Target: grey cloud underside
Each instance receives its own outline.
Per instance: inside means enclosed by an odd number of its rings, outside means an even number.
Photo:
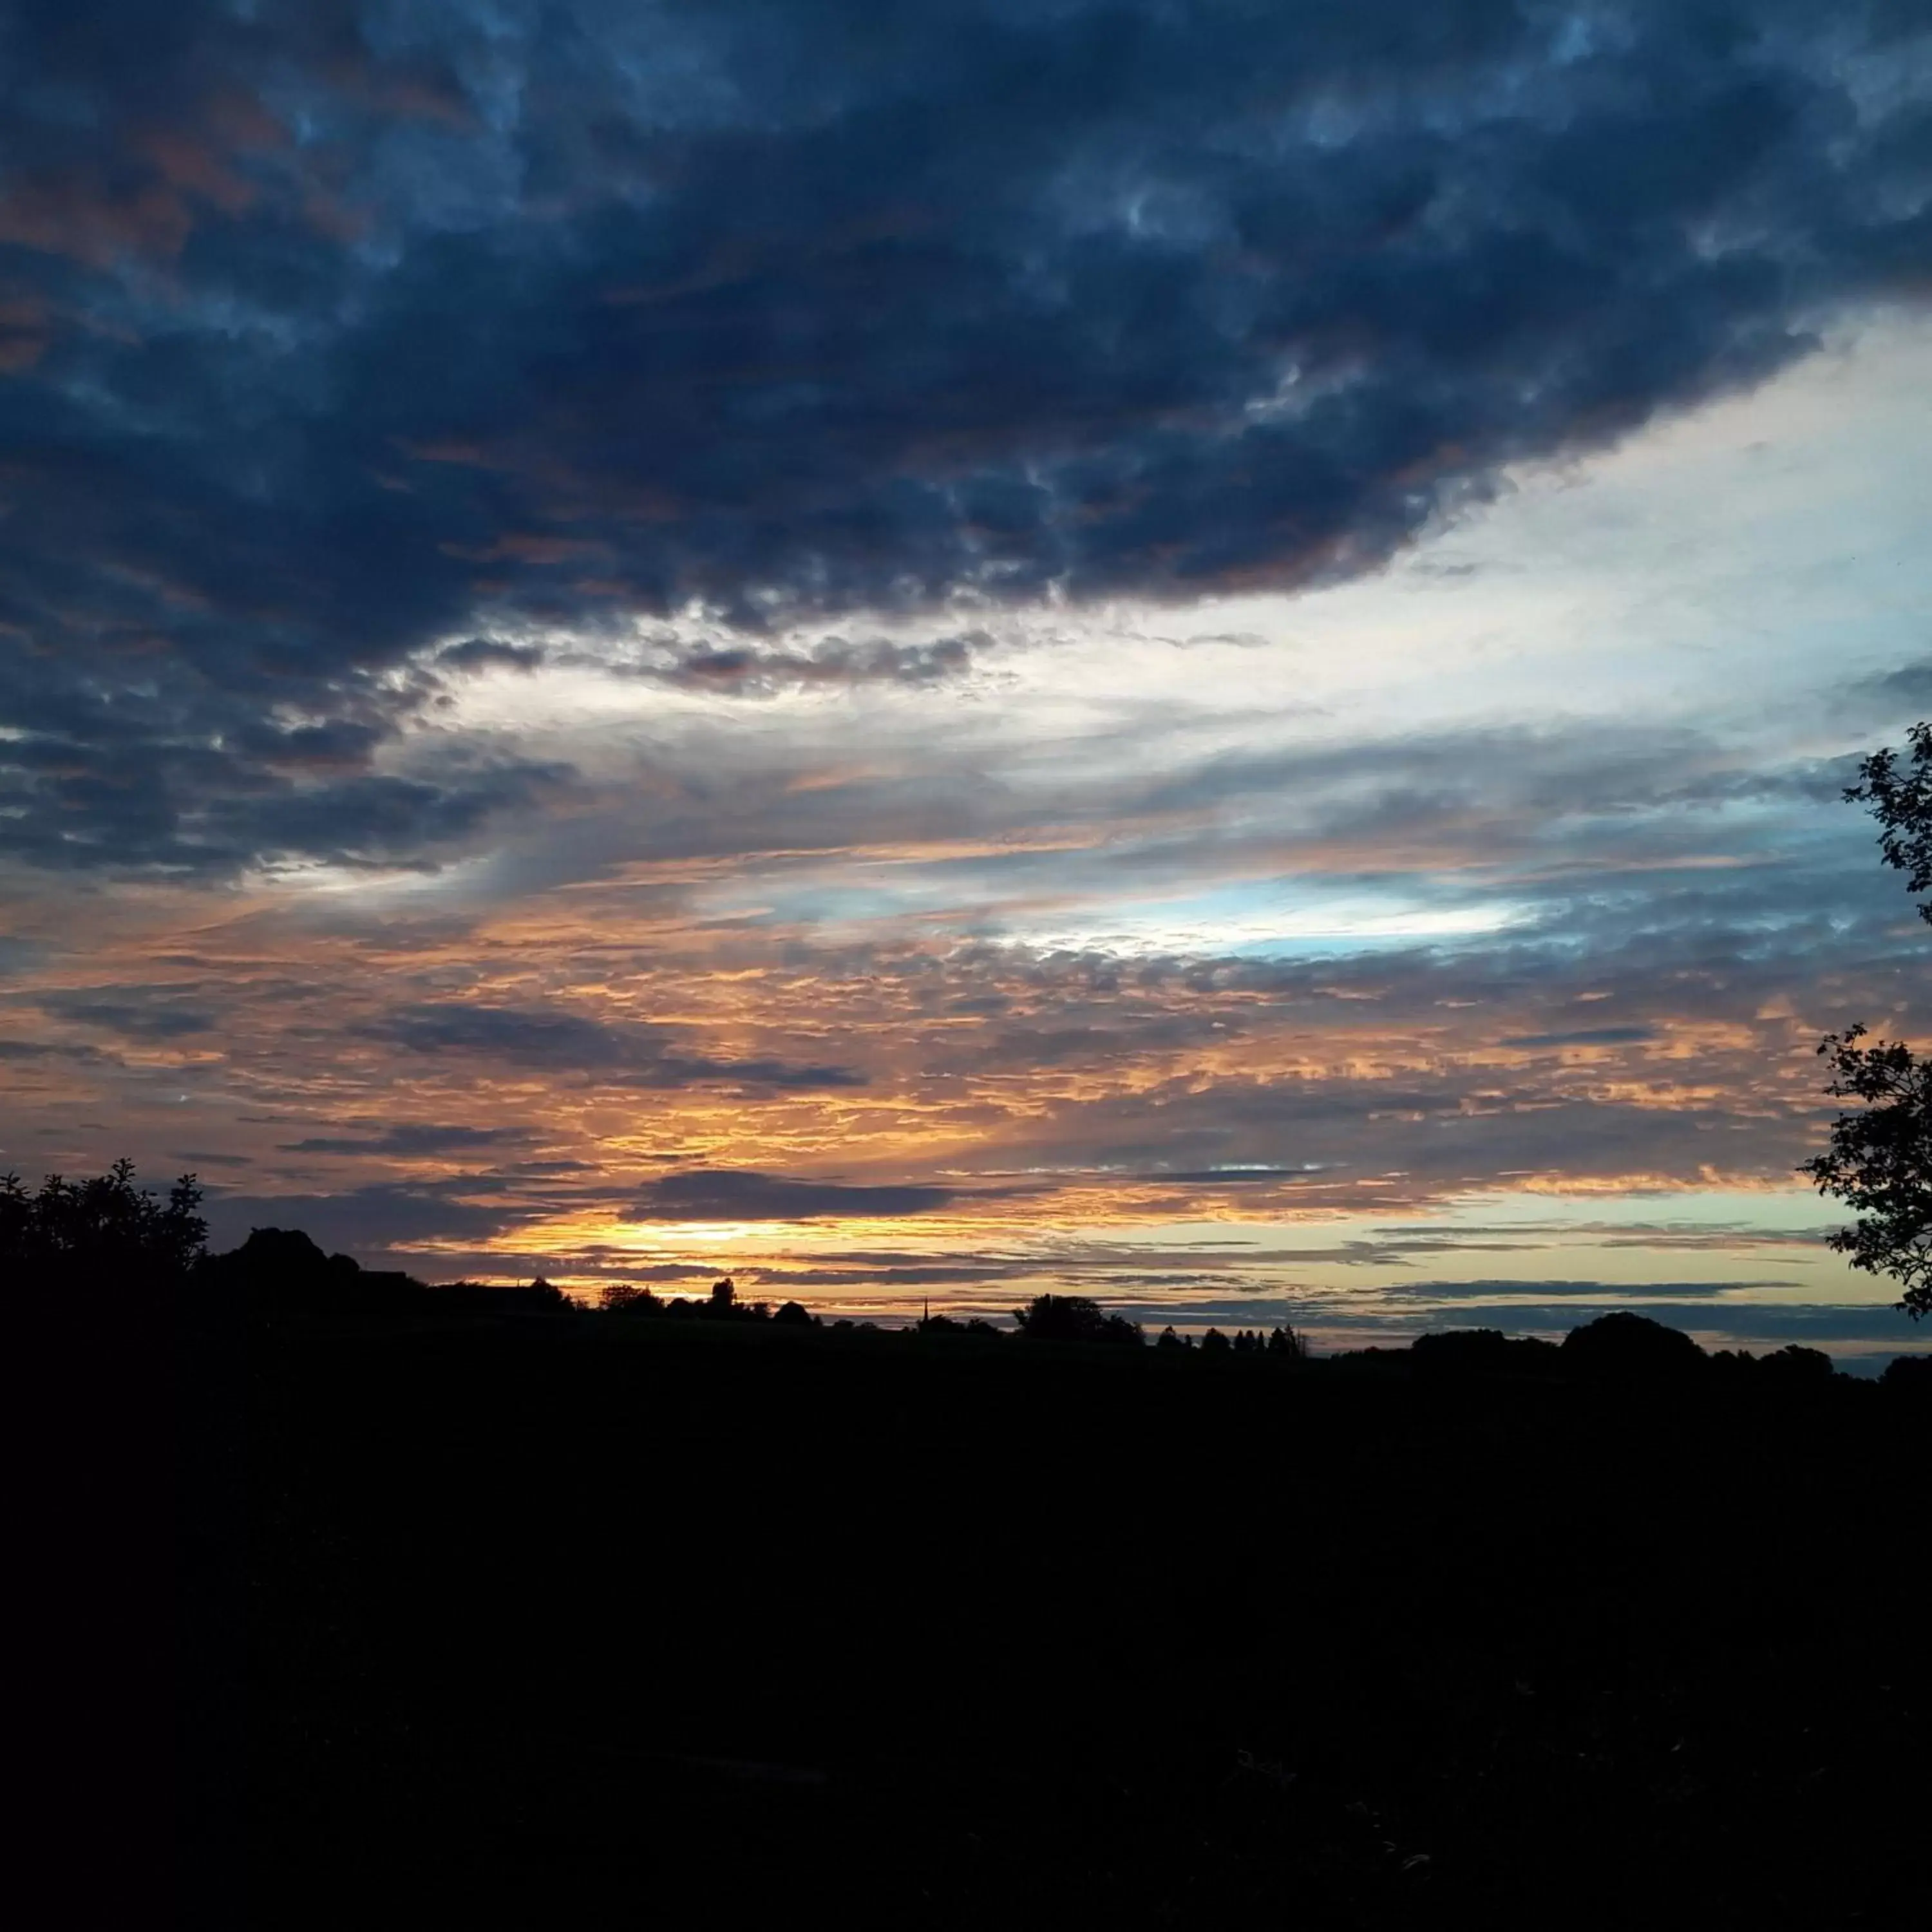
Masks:
[[[45,1010],[61,1020],[136,1042],[165,1042],[208,1034],[220,1024],[220,1015],[214,1006],[195,1004],[168,995],[166,990],[132,987],[48,995],[39,1003]]]
[[[1652,1029],[1640,1027],[1612,1027],[1580,1029],[1568,1032],[1507,1037],[1501,1044],[1511,1048],[1540,1048],[1576,1046],[1618,1045],[1642,1042],[1656,1037]]]
[[[1581,918],[1624,940],[1635,907],[1645,925],[1747,922],[1788,904],[1798,868],[1813,913],[1897,904],[1896,890],[1872,865],[1870,827],[1837,806],[1856,759],[1789,760],[1762,746],[1732,746],[1686,727],[1489,728],[1346,736],[1270,752],[1202,754],[1168,738],[1160,719],[1136,719],[1102,772],[1011,775],[1000,750],[967,738],[885,747],[881,769],[826,784],[814,782],[827,752],[804,733],[793,743],[750,742],[705,720],[678,742],[652,748],[648,814],[632,796],[528,835],[502,882],[528,887],[594,878],[634,861],[730,860],[775,886],[814,884],[814,866],[868,848],[932,845],[920,863],[934,891],[988,904],[987,928],[997,931],[1003,898],[1030,897],[1072,903],[1300,874],[1310,886],[1390,890],[1448,910],[1501,898],[1570,926]],[[1046,1060],[1082,1051],[1077,1033],[1037,1028],[1029,1048]]]
[[[824,687],[850,688],[870,685],[916,688],[936,685],[964,676],[973,666],[975,653],[991,643],[983,633],[974,633],[920,644],[879,638],[856,643],[836,638],[809,650],[774,649],[736,643],[698,650],[682,647],[618,666],[630,674],[673,688],[714,694],[753,696]]]
[[[770,1058],[720,1059],[676,1051],[666,1032],[644,1026],[614,1026],[562,1010],[453,1004],[422,1004],[399,1012],[367,1030],[370,1035],[426,1055],[463,1055],[554,1075],[589,1074],[614,1085],[665,1089],[717,1084],[756,1088],[836,1088],[864,1085],[865,1074],[844,1066],[791,1063]]]
[[[1470,1299],[1506,1304],[1512,1300],[1560,1300],[1570,1296],[1599,1302],[1606,1296],[1608,1285],[1594,1280],[1488,1280],[1464,1282],[1439,1280],[1396,1285],[1380,1292],[1420,1299],[1447,1302]],[[1617,1292],[1627,1297],[1712,1300],[1724,1293],[1786,1288],[1792,1284],[1786,1279],[1709,1280],[1698,1282],[1648,1281],[1634,1286],[1624,1286]]]
[[[507,1128],[479,1128],[461,1125],[402,1124],[373,1136],[316,1136],[279,1144],[280,1152],[388,1155],[404,1157],[426,1156],[519,1143],[531,1138],[528,1132]]]
[[[0,1060],[23,1062],[74,1059],[89,1061],[99,1057],[95,1049],[82,1045],[62,1045],[0,1038]]]
[[[700,606],[746,635],[662,671],[700,688],[949,675],[957,658],[800,654],[756,637],[797,613],[1308,582],[1372,566],[1508,462],[1594,442],[1784,364],[1840,304],[1912,286],[1932,255],[1925,186],[1932,118],[1911,96],[1868,86],[1927,24],[1913,0],[1822,9],[1778,0],[1642,0],[1612,15],[1555,6],[1011,4],[1003,0],[392,8],[328,0],[250,9],[113,0],[86,14],[37,3],[9,10],[0,116],[0,718],[29,734],[0,744],[0,844],[34,865],[163,864],[219,873],[266,852],[398,863],[555,779],[520,770],[404,780],[370,764],[410,706],[380,674],[440,638],[601,626]]]
[[[443,1272],[433,1264],[411,1261],[409,1245],[430,1240],[485,1242],[529,1220],[532,1211],[529,1203],[494,1203],[470,1198],[490,1190],[487,1178],[443,1184],[374,1184],[329,1194],[269,1196],[214,1195],[206,1206],[212,1245],[218,1251],[238,1244],[255,1227],[295,1228],[308,1232],[326,1250],[350,1252],[364,1262],[412,1266],[434,1276]]]

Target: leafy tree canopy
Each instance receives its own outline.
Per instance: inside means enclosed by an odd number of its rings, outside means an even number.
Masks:
[[[1824,1152],[1801,1165],[1821,1192],[1845,1202],[1862,1218],[1829,1238],[1831,1246],[1863,1271],[1891,1275],[1904,1289],[1898,1307],[1916,1319],[1932,1310],[1932,1064],[1903,1042],[1878,1041],[1865,1046],[1866,1028],[1856,1024],[1842,1034],[1826,1035],[1817,1051],[1832,1064],[1829,1095],[1862,1102],[1864,1111],[1840,1115]],[[1932,888],[1932,722],[1912,727],[1905,758],[1887,746],[1866,758],[1845,798],[1867,806],[1881,827],[1880,843],[1885,863],[1905,873],[1908,892],[1917,896]],[[1932,902],[1921,901],[1918,914],[1932,924]]]
[[[1560,1347],[1564,1363],[1588,1373],[1614,1378],[1649,1378],[1682,1373],[1697,1368],[1705,1360],[1703,1352],[1690,1336],[1630,1310],[1619,1310],[1604,1315],[1569,1332]]]
[[[1898,1306],[1916,1318],[1932,1310],[1932,1061],[1917,1056],[1902,1042],[1862,1046],[1866,1029],[1856,1024],[1841,1035],[1828,1035],[1817,1049],[1832,1062],[1834,1076],[1826,1090],[1834,1097],[1856,1098],[1864,1104],[1862,1111],[1841,1114],[1833,1125],[1826,1150],[1802,1165],[1821,1192],[1844,1200],[1860,1219],[1829,1236],[1829,1244],[1861,1270],[1892,1276],[1905,1291]]]
[[[1107,1312],[1095,1301],[1087,1297],[1041,1294],[1024,1308],[1013,1311],[1013,1318],[1022,1334],[1030,1340],[1105,1342],[1139,1346],[1144,1339],[1140,1326],[1123,1316]]]
[[[1866,804],[1881,826],[1880,845],[1886,863],[1906,873],[1907,890],[1916,896],[1932,888],[1932,722],[1914,724],[1908,735],[1909,755],[1904,763],[1890,747],[1880,749],[1862,762],[1858,782],[1844,794],[1847,801]],[[1921,918],[1932,924],[1932,902],[1922,902],[1918,908]]]

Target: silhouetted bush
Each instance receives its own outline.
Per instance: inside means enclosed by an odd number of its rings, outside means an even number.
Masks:
[[[183,1282],[204,1252],[206,1229],[199,1210],[202,1194],[195,1175],[184,1175],[175,1183],[165,1202],[135,1185],[134,1164],[124,1158],[103,1175],[74,1183],[52,1174],[32,1192],[11,1172],[0,1178],[0,1264],[10,1280],[55,1288],[141,1288]]]

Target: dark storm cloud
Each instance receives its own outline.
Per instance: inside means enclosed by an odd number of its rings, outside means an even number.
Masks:
[[[662,1176],[648,1183],[638,1196],[636,1214],[639,1220],[671,1222],[788,1221],[919,1214],[943,1208],[956,1198],[956,1190],[933,1185],[849,1185],[829,1181],[799,1180],[742,1170],[705,1169]]]
[[[255,707],[275,700],[239,685],[226,688],[199,681],[170,648],[139,672],[112,663],[88,673],[103,688],[79,698],[62,688],[86,656],[56,661],[0,650],[0,719],[21,736],[0,740],[0,855],[52,871],[156,869],[195,875],[226,875],[257,860],[294,858],[354,867],[411,866],[431,862],[498,817],[554,796],[570,779],[566,767],[512,759],[479,764],[454,757],[443,771],[406,776],[361,769],[390,728],[338,717],[319,725],[284,728],[262,722]],[[303,700],[320,707],[380,710],[376,698],[345,676],[303,690]]]
[[[566,1012],[520,1007],[444,1003],[422,1004],[401,1010],[366,1030],[423,1054],[464,1054],[542,1072],[592,1073],[620,1084],[665,1089],[717,1084],[782,1089],[835,1088],[863,1085],[866,1076],[848,1066],[794,1063],[768,1058],[723,1059],[679,1053],[664,1031],[644,1026],[615,1026]]]
[[[412,695],[382,674],[440,639],[706,609],[754,634],[802,610],[1301,584],[1372,566],[1508,462],[1598,441],[1788,362],[1834,308],[1922,283],[1932,242],[1923,189],[1932,122],[1906,90],[1872,85],[1926,23],[1911,0],[1820,8],[1791,0],[1642,0],[1618,9],[1367,0],[1345,7],[922,0],[403,8],[382,0],[66,8],[30,0],[0,27],[0,576],[1,718],[0,834],[28,862],[232,868],[260,851],[406,860],[505,802],[502,779],[401,791],[366,763]],[[950,673],[944,659],[801,657],[746,638],[676,672],[702,688]],[[454,668],[510,660],[460,646]]]

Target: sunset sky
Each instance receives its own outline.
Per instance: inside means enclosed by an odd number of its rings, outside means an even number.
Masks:
[[[1808,1342],[1866,1364],[1929,1340],[1822,1245],[1842,1216],[1793,1173],[1832,1116],[1815,1043],[1849,1022],[1924,1041],[1932,938],[1843,787],[1932,705],[1932,11],[1923,2],[1400,0],[727,0],[33,4],[0,20],[0,1169],[201,1174],[217,1246],[274,1224],[421,1276],[706,1284],[864,1317],[1005,1311],[1041,1289],[1093,1294],[1157,1328],[1292,1324],[1333,1348],[1459,1324],[1556,1334],[1608,1306],[1640,1306],[1712,1344]]]

